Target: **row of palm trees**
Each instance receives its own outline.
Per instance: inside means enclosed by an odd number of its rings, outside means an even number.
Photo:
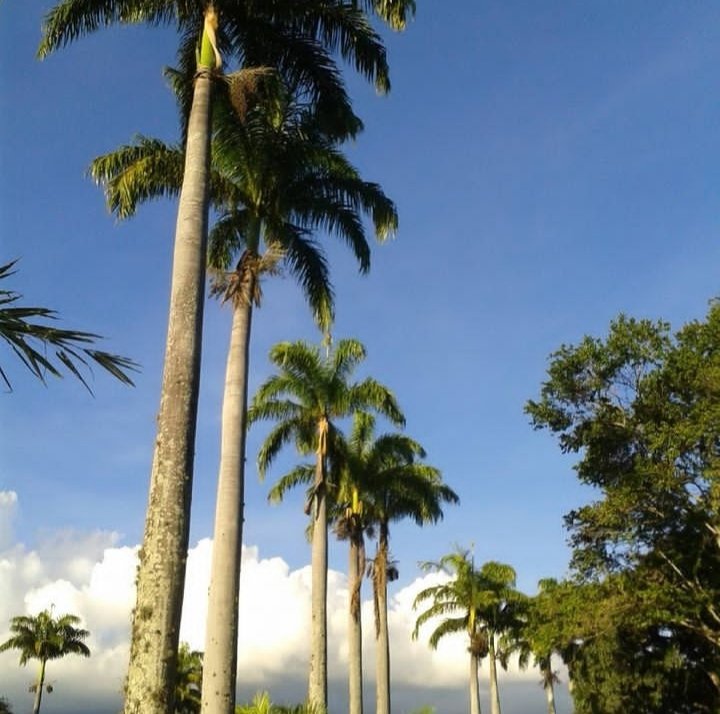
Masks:
[[[314,454],[314,462],[298,465],[279,479],[270,492],[270,500],[281,500],[288,489],[300,485],[307,486],[305,511],[309,516],[312,545],[312,618],[309,701],[318,706],[327,701],[327,582],[328,524],[332,522],[339,537],[349,542],[349,697],[351,714],[362,714],[362,634],[360,610],[362,580],[366,569],[365,534],[377,529],[379,536],[372,572],[377,647],[376,708],[378,714],[390,713],[390,668],[387,617],[387,589],[390,523],[408,517],[420,524],[433,522],[442,517],[442,505],[459,501],[454,491],[443,483],[439,470],[424,463],[425,452],[419,444],[404,434],[392,432],[376,436],[376,414],[384,417],[395,426],[404,426],[405,418],[391,390],[371,378],[352,382],[353,373],[366,354],[361,342],[347,339],[323,350],[302,342],[278,344],[271,350],[270,358],[278,371],[258,388],[249,410],[248,423],[271,419],[275,424],[261,446],[258,458],[259,473],[264,476],[284,446],[293,442],[301,455]],[[342,419],[353,417],[352,431],[346,438],[341,427]]]
[[[369,250],[361,217],[371,215],[378,238],[387,237],[398,223],[395,208],[376,185],[364,182],[339,151],[342,141],[357,134],[362,125],[352,109],[336,59],[341,56],[385,93],[390,86],[385,46],[370,22],[371,15],[400,30],[414,11],[414,0],[214,0],[63,0],[46,15],[40,57],[83,35],[113,23],[173,23],[179,31],[178,69],[170,72],[181,109],[181,149],[145,138],[95,162],[90,172],[105,185],[110,208],[121,217],[130,216],[141,201],[172,193],[179,196],[165,360],[145,531],[140,558],[124,712],[171,713],[188,539],[210,205],[218,215],[210,236],[211,267],[223,272],[216,288],[233,304],[233,321],[223,406],[223,431],[205,658],[208,685],[202,693],[202,712],[230,714],[234,700],[237,647],[237,611],[244,477],[243,473],[249,341],[253,307],[260,302],[260,278],[284,267],[301,283],[320,328],[328,329],[334,314],[327,261],[313,235],[322,228],[348,242],[364,272],[369,268]],[[320,644],[323,618],[317,622],[309,698],[320,707],[326,707],[326,666]],[[324,483],[320,473],[315,506],[322,512]],[[322,528],[317,529],[314,560],[322,557]],[[322,568],[317,568],[316,599],[321,600]],[[236,64],[238,72],[222,75],[223,62]]]
[[[434,627],[429,638],[429,644],[434,650],[444,637],[463,632],[467,637],[467,650],[469,654],[469,714],[481,714],[479,691],[478,671],[481,660],[487,657],[488,661],[491,714],[501,714],[501,708],[498,681],[498,664],[506,670],[511,655],[517,655],[519,667],[526,668],[531,661],[541,671],[543,688],[546,694],[548,714],[555,714],[554,684],[559,680],[552,668],[552,658],[556,651],[541,634],[547,623],[542,609],[544,596],[552,596],[553,580],[540,581],[540,591],[536,597],[530,598],[516,589],[516,572],[510,565],[490,560],[477,569],[471,551],[458,548],[436,562],[422,563],[423,569],[448,575],[448,580],[421,590],[414,600],[414,608],[426,607],[417,618],[413,638],[418,638],[423,625],[430,624]]]

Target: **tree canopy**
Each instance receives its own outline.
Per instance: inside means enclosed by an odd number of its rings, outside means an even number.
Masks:
[[[573,548],[572,566],[583,592],[565,605],[566,645],[576,644],[571,673],[576,680],[577,713],[599,711],[597,698],[603,698],[603,712],[618,712],[642,704],[640,711],[716,711],[720,703],[720,516],[720,303],[713,302],[704,321],[692,321],[674,334],[667,323],[621,317],[612,322],[606,339],[586,337],[576,346],[564,346],[551,357],[547,381],[543,384],[540,399],[526,405],[534,426],[556,433],[562,450],[580,456],[575,468],[581,481],[596,488],[597,499],[565,516]]]

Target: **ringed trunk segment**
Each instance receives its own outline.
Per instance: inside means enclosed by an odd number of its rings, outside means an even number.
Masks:
[[[174,684],[188,542],[201,350],[208,216],[208,198],[212,77],[210,71],[201,69],[197,74],[188,126],[184,179],[179,201],[175,238],[168,328],[158,422],[143,543],[138,570],[136,604],[133,615],[132,638],[124,707],[125,714],[171,714],[174,710]]]
[[[240,578],[244,513],[244,474],[250,340],[253,302],[250,298],[254,293],[257,278],[252,270],[241,282],[246,293],[233,302],[233,317],[227,363],[222,415],[220,463],[218,481],[204,660],[203,665],[202,714],[232,714],[235,704],[237,667],[239,586]]]

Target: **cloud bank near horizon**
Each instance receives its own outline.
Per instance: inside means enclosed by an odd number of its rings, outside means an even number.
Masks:
[[[89,660],[72,656],[49,665],[49,682],[55,683],[56,697],[73,703],[119,701],[129,653],[130,614],[135,600],[134,584],[138,547],[122,545],[120,535],[114,532],[81,532],[69,530],[45,534],[32,550],[13,539],[12,526],[18,507],[17,494],[0,491],[0,643],[9,637],[9,619],[20,614],[33,614],[52,606],[57,613],[76,613],[90,633],[88,644],[93,654]],[[309,651],[311,567],[307,566],[293,571],[281,557],[262,557],[258,546],[244,546],[241,581],[238,680],[273,692],[289,681],[301,683],[305,680]],[[389,600],[389,622],[392,650],[393,681],[410,687],[465,690],[467,673],[466,648],[462,638],[447,638],[435,652],[428,648],[426,631],[417,642],[410,639],[417,614],[411,607],[417,591],[437,581],[438,575],[426,575],[399,589]],[[212,541],[204,538],[189,549],[181,639],[195,649],[203,650]],[[347,663],[346,629],[348,593],[345,575],[331,570],[328,576],[329,679],[338,686],[346,679]],[[0,669],[3,673],[0,696],[7,696],[19,711],[35,668],[19,668],[17,652],[0,653]],[[365,668],[368,684],[374,679],[374,623],[368,584],[363,609]],[[535,672],[520,674],[516,671],[505,675],[507,679],[538,678]]]

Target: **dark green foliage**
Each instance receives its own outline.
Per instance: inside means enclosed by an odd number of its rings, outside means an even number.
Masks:
[[[201,709],[201,696],[203,669],[203,653],[192,649],[184,642],[179,645],[175,689],[175,714],[198,714]]]
[[[89,347],[101,337],[93,333],[64,329],[38,323],[31,320],[56,320],[58,315],[52,310],[41,307],[24,307],[17,304],[23,296],[12,290],[0,289],[0,336],[31,373],[43,382],[47,374],[62,378],[61,368],[65,368],[80,381],[88,390],[92,391],[80,370],[90,367],[89,362],[93,362],[127,385],[134,386],[127,372],[138,370],[138,365],[130,359]],[[0,266],[0,281],[14,274],[15,261]],[[0,365],[0,378],[10,390],[11,385],[7,374]],[[54,355],[48,354],[48,347],[55,348]]]
[[[582,482],[597,488],[597,500],[566,515],[573,548],[573,566],[582,588],[576,593],[568,583],[569,606],[561,605],[558,616],[571,663],[578,714],[601,712],[699,712],[720,710],[720,315],[720,305],[713,302],[705,322],[691,322],[673,336],[667,323],[621,317],[612,323],[606,340],[586,337],[577,347],[563,347],[553,355],[540,400],[527,403],[535,428],[547,428],[557,434],[562,450],[581,456],[575,468]]]

